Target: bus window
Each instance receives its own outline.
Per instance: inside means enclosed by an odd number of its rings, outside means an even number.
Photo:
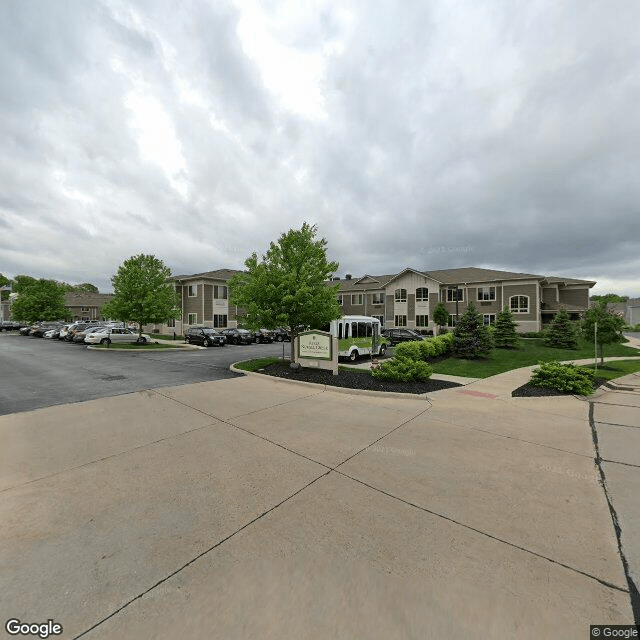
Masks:
[[[350,337],[349,330],[349,322],[345,323],[344,336],[346,338]]]
[[[372,327],[372,323],[366,323],[366,335],[367,337],[371,337],[373,332]]]
[[[342,339],[342,334],[343,324],[344,323],[340,322],[338,324],[338,339]]]

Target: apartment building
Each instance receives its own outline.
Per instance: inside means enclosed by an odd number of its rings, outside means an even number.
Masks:
[[[454,326],[471,301],[483,316],[486,324],[494,324],[497,314],[507,305],[515,315],[520,332],[541,330],[544,324],[550,322],[561,307],[565,308],[572,318],[577,319],[583,315],[589,305],[589,290],[597,283],[586,280],[467,267],[455,269],[424,271],[408,268],[396,274],[378,276],[366,275],[354,279],[349,273],[342,279],[334,278],[333,283],[340,284],[338,299],[342,306],[344,314],[362,314],[377,317],[385,327],[405,327],[423,331],[435,331],[433,312],[438,302],[443,301],[449,313],[449,326]]]

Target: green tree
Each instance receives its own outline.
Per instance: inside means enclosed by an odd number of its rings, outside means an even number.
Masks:
[[[589,297],[593,301],[604,301],[608,303],[620,303],[628,301],[628,296],[622,296],[612,293],[607,294],[599,295],[593,295]]]
[[[441,329],[447,325],[449,318],[449,313],[444,303],[440,300],[434,309],[433,314],[433,320]]]
[[[248,328],[288,326],[292,331],[291,349],[291,362],[295,359],[294,340],[301,326],[320,327],[341,316],[342,311],[337,299],[339,285],[328,285],[327,281],[338,268],[338,262],[328,262],[326,253],[327,239],[316,240],[317,227],[305,222],[300,230],[291,229],[281,235],[277,242],[271,242],[267,253],[259,260],[255,252],[244,261],[246,272],[234,275],[228,283],[230,294],[230,303],[244,309],[239,317]]]
[[[5,276],[3,275],[5,274],[0,273],[0,288],[2,288],[6,286],[11,283],[11,280]],[[0,294],[0,299],[3,300],[7,300],[9,296],[9,291],[1,291]]]
[[[591,342],[596,341],[599,348],[600,360],[603,364],[604,352],[604,345],[611,344],[620,343],[624,341],[623,330],[625,326],[624,318],[607,308],[607,302],[603,300],[598,302],[597,306],[586,311],[582,326],[582,333],[585,339]],[[597,337],[596,334],[596,322],[597,324]]]
[[[12,288],[13,292],[20,294],[37,281],[37,279],[30,276],[22,275],[18,275],[14,277]]]
[[[11,306],[12,315],[15,319],[28,322],[61,320],[70,318],[70,311],[65,307],[64,288],[54,281],[43,279],[38,280],[32,279],[28,286],[20,285],[20,293]]]
[[[125,322],[134,322],[138,324],[140,336],[144,324],[160,322],[180,317],[177,294],[169,281],[172,272],[161,260],[152,255],[140,254],[125,260],[111,280],[114,288],[114,297],[102,306],[101,313],[102,317],[115,319]]]
[[[519,338],[516,330],[517,324],[513,312],[506,305],[496,318],[495,329],[493,339],[496,347],[512,347],[517,345]]]
[[[470,303],[463,315],[460,318],[454,329],[454,333],[453,354],[459,357],[472,358],[488,355],[493,346],[493,342],[487,326],[483,323],[483,317],[476,309],[472,302]]]
[[[544,343],[548,346],[560,348],[575,349],[577,346],[577,337],[575,328],[566,310],[562,306],[545,332]]]
[[[84,283],[73,286],[73,291],[82,292],[87,292],[98,293],[98,287],[90,283]]]

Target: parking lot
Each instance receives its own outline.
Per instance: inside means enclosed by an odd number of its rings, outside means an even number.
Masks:
[[[251,358],[278,355],[289,354],[290,343],[256,344],[241,346],[230,345],[205,349],[132,352],[128,351],[108,352],[87,349],[85,345],[0,333],[0,369],[2,373],[0,388],[0,415],[36,409],[53,405],[89,400],[154,388],[235,377],[228,369],[231,363]]]

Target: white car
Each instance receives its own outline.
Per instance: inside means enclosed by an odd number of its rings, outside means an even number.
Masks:
[[[137,332],[126,328],[116,327],[105,327],[96,330],[85,336],[85,343],[92,344],[126,343],[138,342],[143,343],[147,343],[151,341],[150,335],[143,334],[139,337]]]

